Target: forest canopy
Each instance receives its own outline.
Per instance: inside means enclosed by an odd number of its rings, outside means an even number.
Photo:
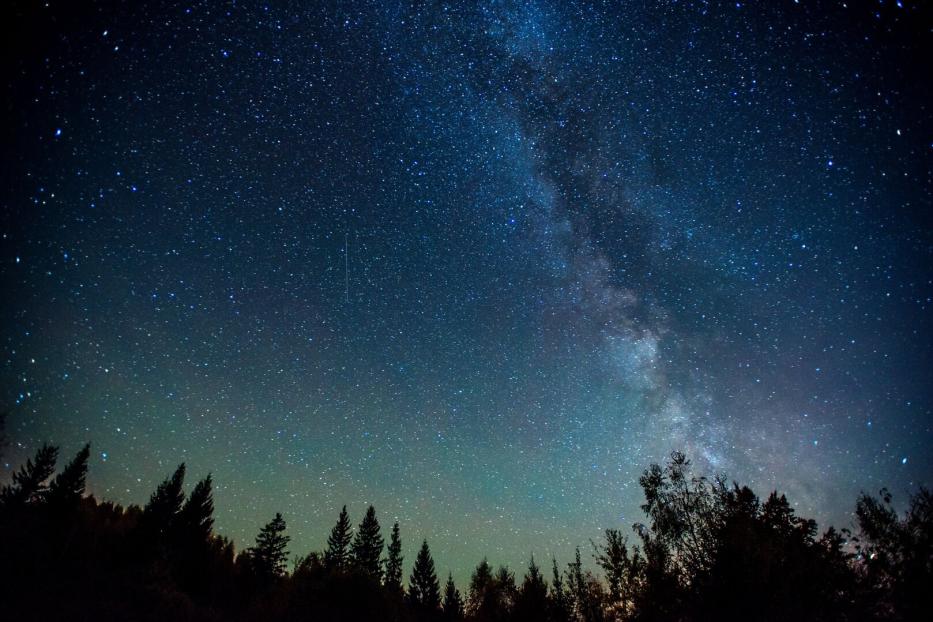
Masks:
[[[43,444],[0,490],[0,604],[8,619],[31,620],[76,619],[506,621],[596,622],[655,620],[917,620],[933,608],[929,585],[933,584],[933,496],[923,487],[911,497],[906,514],[897,515],[890,492],[861,496],[856,500],[857,533],[830,527],[820,533],[815,521],[798,516],[784,495],[774,491],[763,499],[746,486],[695,474],[685,454],[674,452],[665,465],[651,464],[638,479],[644,494],[644,521],[627,528],[607,528],[602,540],[577,549],[573,560],[537,560],[530,554],[527,568],[515,570],[480,559],[467,585],[458,587],[451,576],[439,578],[427,539],[409,566],[401,553],[402,528],[395,522],[385,537],[375,508],[370,506],[356,527],[343,506],[323,551],[292,551],[283,514],[274,512],[251,546],[237,553],[231,541],[213,530],[213,479],[209,473],[187,489],[184,463],[166,476],[142,507],[99,500],[85,493],[90,445],[86,445],[59,469],[59,448]]]

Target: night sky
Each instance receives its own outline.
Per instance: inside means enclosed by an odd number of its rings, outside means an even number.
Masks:
[[[43,441],[59,443],[66,458],[91,440],[90,492],[123,503],[144,503],[158,482],[185,460],[190,480],[214,473],[218,531],[244,547],[277,510],[288,522],[293,555],[321,549],[343,503],[356,523],[371,502],[384,526],[400,521],[408,571],[420,538],[428,538],[440,572],[462,579],[483,555],[521,570],[530,553],[569,562],[573,547],[642,519],[637,478],[646,466],[681,448],[705,474],[724,473],[764,494],[778,486],[802,515],[849,527],[857,493],[888,486],[898,499],[933,481],[933,143],[930,8],[914,2],[479,2],[475,3],[133,2],[110,4],[62,1],[4,3],[4,149],[0,235],[0,406],[10,411],[3,479]]]

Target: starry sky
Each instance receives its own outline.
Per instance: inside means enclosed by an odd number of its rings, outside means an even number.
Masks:
[[[60,443],[66,456],[92,441],[91,492],[124,503],[141,503],[178,462],[186,461],[191,479],[214,473],[218,530],[243,547],[277,510],[287,519],[294,555],[321,548],[343,503],[356,523],[371,502],[385,525],[400,521],[409,564],[422,537],[429,538],[439,571],[463,579],[482,556],[520,569],[530,553],[568,561],[575,546],[641,519],[638,474],[679,448],[706,474],[724,473],[764,494],[778,486],[803,515],[847,527],[858,492],[888,486],[898,499],[933,481],[933,350],[931,346],[933,147],[929,69],[931,10],[915,2],[583,2],[563,1],[397,2],[5,2],[4,133],[0,233],[0,404],[10,412],[3,478],[44,440]]]

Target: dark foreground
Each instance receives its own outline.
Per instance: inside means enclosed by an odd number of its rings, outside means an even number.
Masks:
[[[631,537],[610,528],[602,542],[589,544],[569,564],[547,559],[544,572],[533,558],[523,576],[481,561],[462,595],[451,579],[437,578],[427,541],[412,564],[402,558],[400,528],[395,523],[385,542],[372,506],[355,531],[344,508],[323,552],[309,552],[290,567],[285,521],[277,514],[260,532],[253,547],[237,553],[229,540],[213,532],[213,502],[210,475],[184,494],[184,464],[159,486],[144,507],[120,506],[85,495],[88,447],[55,474],[58,449],[43,446],[0,492],[0,620],[316,620],[440,620],[590,622],[617,620],[922,620],[933,610],[933,497],[923,488],[911,499],[908,513],[898,517],[885,490],[879,498],[863,496],[856,501],[857,534],[830,528],[820,535],[814,521],[797,517],[784,496],[773,492],[763,503],[749,488],[691,475],[689,461],[676,452],[666,466],[651,465],[639,480],[645,496],[645,523],[635,525]]]

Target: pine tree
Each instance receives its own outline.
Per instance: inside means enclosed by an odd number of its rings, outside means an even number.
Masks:
[[[288,553],[286,548],[291,537],[284,535],[286,524],[281,514],[276,512],[275,517],[262,528],[256,539],[256,544],[247,551],[254,570],[259,577],[266,580],[273,580],[284,576]]]
[[[546,595],[547,586],[539,567],[537,565],[533,555],[530,560],[528,570],[523,581],[522,589],[526,591],[530,590],[538,592],[543,591]]]
[[[28,459],[18,472],[14,473],[11,483],[4,486],[0,491],[0,507],[9,508],[23,505],[27,503],[42,500],[45,495],[47,488],[45,483],[54,471],[59,449],[55,446],[44,444],[37,451],[32,459]]]
[[[440,590],[433,560],[426,540],[424,540],[416,559],[409,581],[409,597],[413,605],[424,611],[432,612],[438,610],[440,606]]]
[[[514,619],[518,621],[534,621],[546,619],[548,603],[547,596],[547,585],[532,555],[530,563],[517,597],[514,612]]]
[[[475,618],[483,608],[488,598],[487,596],[492,586],[493,581],[492,570],[485,556],[473,572],[471,576],[467,606],[467,613]]]
[[[790,505],[784,493],[778,496],[777,491],[773,491],[767,500],[762,506],[761,511],[761,518],[763,522],[783,537],[788,538],[800,524],[800,520],[795,515],[795,511]]]
[[[492,611],[495,619],[509,619],[517,597],[517,590],[514,573],[509,570],[507,566],[499,566],[496,572],[493,584],[494,588],[491,602],[493,606]]]
[[[172,475],[159,485],[144,508],[140,523],[142,529],[145,535],[162,538],[175,528],[176,521],[181,511],[184,500],[183,486],[185,473],[185,464],[181,463]]]
[[[514,575],[507,567],[500,566],[494,575],[486,557],[478,565],[471,576],[469,595],[467,606],[467,612],[470,617],[479,620],[495,620],[507,618],[515,601],[516,591]]]
[[[343,506],[342,510],[338,518],[338,522],[332,530],[327,542],[327,547],[324,558],[325,567],[331,570],[338,570],[342,571],[347,569],[349,561],[349,548],[352,536],[351,526],[346,506]]]
[[[443,611],[445,620],[450,621],[462,620],[463,616],[463,601],[460,592],[456,587],[451,574],[449,574],[444,590]]]
[[[213,516],[214,506],[212,494],[212,478],[209,473],[205,478],[198,482],[178,515],[179,536],[182,541],[183,546],[196,546],[208,543],[211,535],[214,521]]]
[[[403,557],[401,551],[401,544],[399,530],[399,524],[395,522],[392,529],[389,543],[387,549],[387,558],[385,564],[385,573],[384,586],[391,594],[400,595],[402,591]]]
[[[381,580],[381,558],[384,541],[380,533],[380,528],[374,507],[370,505],[363,520],[360,525],[350,550],[353,565],[356,570],[378,581]]]
[[[52,480],[47,493],[47,498],[49,505],[58,510],[73,508],[84,495],[90,450],[90,444],[85,444],[84,446],[66,467]]]
[[[552,557],[552,581],[550,599],[550,605],[551,613],[550,618],[556,622],[564,622],[569,619],[570,613],[570,606],[566,589],[556,559]]]

